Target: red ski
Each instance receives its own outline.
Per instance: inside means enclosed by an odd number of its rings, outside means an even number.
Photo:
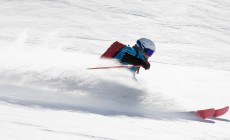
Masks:
[[[197,110],[196,113],[197,116],[202,118],[205,119],[212,117],[215,113],[215,109],[213,108],[209,108],[211,109]]]
[[[228,112],[229,108],[229,106],[226,106],[226,107],[219,109],[215,109],[213,108],[201,110],[197,110],[196,113],[197,116],[202,118],[205,119],[213,117],[218,117],[223,115]]]
[[[228,112],[229,108],[229,106],[227,106],[225,107],[220,109],[216,109],[214,114],[213,117],[218,117],[223,115]]]

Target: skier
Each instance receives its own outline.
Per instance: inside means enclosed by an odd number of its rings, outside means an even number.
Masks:
[[[148,62],[148,58],[151,57],[155,50],[155,46],[153,42],[149,39],[145,38],[142,38],[137,40],[135,45],[131,48],[130,46],[127,46],[121,49],[114,57],[115,58],[119,60],[123,64],[131,64],[135,66],[136,65],[141,65],[146,70],[150,69],[150,63]],[[139,69],[140,68],[134,67],[130,69],[133,71],[138,73]]]
[[[130,64],[135,66],[139,65],[143,67],[146,70],[150,69],[150,63],[148,62],[148,58],[152,56],[152,55],[155,51],[155,44],[149,39],[145,38],[141,38],[137,40],[135,45],[132,47],[122,44],[117,41],[112,44],[110,48],[100,57],[103,58],[113,58],[118,59],[121,63],[125,65]],[[129,69],[134,72],[139,72],[139,67],[133,67]]]

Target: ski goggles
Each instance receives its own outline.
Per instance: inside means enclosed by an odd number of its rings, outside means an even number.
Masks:
[[[151,57],[154,52],[153,50],[146,48],[148,49],[144,49],[145,54],[150,57],[150,55]]]

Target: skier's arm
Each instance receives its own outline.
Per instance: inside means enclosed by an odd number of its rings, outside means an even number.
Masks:
[[[121,62],[124,62],[135,65],[142,65],[142,68],[143,66],[146,70],[150,68],[150,63],[147,61],[145,61],[132,55],[128,53],[124,53],[124,55],[121,60]]]

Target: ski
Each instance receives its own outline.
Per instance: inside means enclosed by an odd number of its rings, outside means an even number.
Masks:
[[[199,117],[203,119],[205,119],[214,117],[216,117],[214,118],[219,117],[227,113],[229,109],[229,106],[224,107],[219,109],[210,108],[210,109],[197,110],[195,114]]]
[[[201,118],[206,119],[212,117],[215,113],[215,109],[213,108],[209,108],[211,109],[198,110],[196,111],[196,115]]]
[[[227,106],[225,107],[220,109],[216,109],[214,114],[213,117],[218,117],[223,115],[227,113],[229,109],[229,106]]]

